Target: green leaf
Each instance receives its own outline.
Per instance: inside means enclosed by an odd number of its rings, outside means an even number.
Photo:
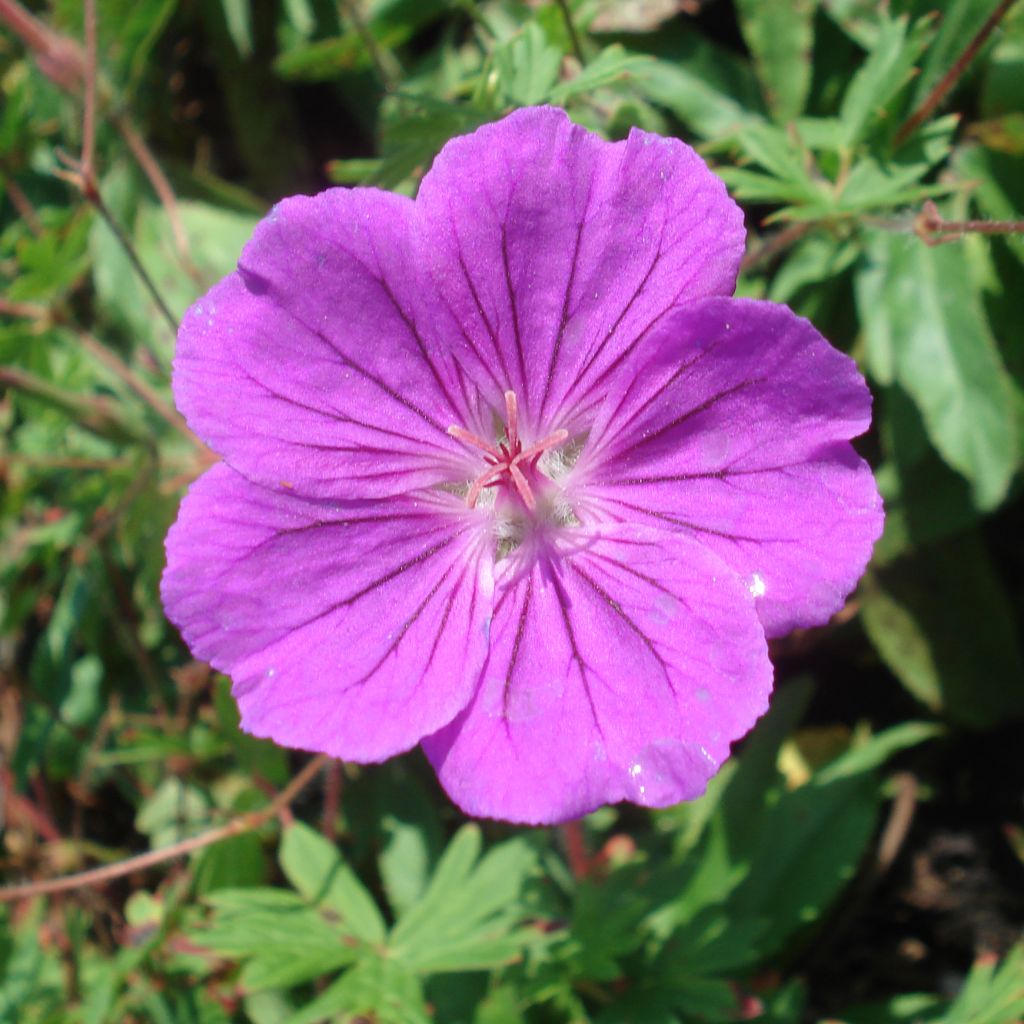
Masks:
[[[205,899],[214,909],[213,919],[205,926],[191,930],[190,937],[197,945],[223,956],[247,961],[242,980],[251,991],[264,987],[295,984],[321,975],[353,961],[359,948],[319,911],[306,905],[296,894],[289,891],[255,887],[236,890],[219,890]]]
[[[309,826],[296,821],[285,830],[279,852],[281,868],[290,882],[306,900],[320,908],[330,910],[339,916],[341,926],[355,937],[369,944],[382,943],[386,936],[386,925],[375,902],[352,870],[342,860],[335,846]]]
[[[981,956],[974,964],[963,987],[943,1019],[951,1024],[1016,1024],[1024,1014],[1024,944],[1018,944],[1010,950],[1001,963],[991,954]]]
[[[316,1024],[331,1019],[344,1012],[352,1016],[369,1018],[378,1024],[428,1024],[429,1019],[418,980],[395,960],[372,956],[353,967],[304,1008],[288,1018],[287,1024]]]
[[[264,880],[266,873],[266,863],[261,838],[255,833],[251,832],[229,837],[206,849],[198,856],[194,870],[196,892],[201,895],[232,886],[256,885]]]
[[[854,76],[843,98],[839,116],[845,127],[843,143],[852,146],[864,139],[878,121],[886,121],[894,131],[900,111],[892,105],[895,98],[911,79],[915,62],[927,44],[930,33],[930,24],[922,19],[908,32],[908,18],[883,19],[876,39],[864,64]]]
[[[947,463],[969,480],[979,508],[992,509],[1004,498],[1017,463],[1017,442],[1011,382],[989,328],[986,315],[973,285],[962,247],[957,244],[928,247],[916,237],[877,232],[868,238],[867,262],[856,278],[857,303],[866,335],[868,369],[883,384],[897,383],[910,395],[921,412],[928,437]]]
[[[562,57],[561,51],[550,43],[542,29],[534,22],[530,22],[517,34],[496,48],[493,55],[494,64],[498,79],[498,86],[503,96],[514,105],[527,106],[539,104],[547,99],[558,78]]]
[[[931,738],[940,730],[928,723],[908,723],[876,735],[819,770],[808,783],[792,791],[784,790],[774,766],[781,725],[791,721],[800,704],[796,699],[743,764],[749,748],[740,759],[740,770],[727,787],[719,809],[712,817],[693,872],[677,900],[681,928],[672,941],[686,949],[689,968],[705,972],[733,971],[780,950],[792,935],[820,919],[855,872],[874,828],[881,797],[875,772],[893,753]],[[720,865],[714,874],[708,866],[713,860]]]
[[[873,553],[873,565],[880,566],[909,551],[960,532],[975,523],[981,514],[972,500],[968,482],[943,462],[928,441],[920,415],[910,398],[899,387],[893,387],[876,396],[875,419],[885,460],[876,471],[876,480],[885,503],[886,518],[884,532]]]
[[[249,0],[221,0],[227,30],[236,49],[240,56],[247,58],[251,57],[254,51],[252,17]]]
[[[739,60],[729,51],[716,45],[691,29],[667,26],[651,39],[646,49],[654,59],[637,66],[633,74],[633,84],[642,95],[672,112],[687,128],[703,138],[717,139],[730,134],[748,118],[760,116],[761,106],[756,81],[748,63]]]
[[[562,955],[568,962],[575,977],[607,982],[616,979],[624,973],[619,960],[640,947],[648,938],[639,926],[650,910],[649,894],[639,891],[636,868],[628,866],[613,872],[599,883],[585,881],[579,884],[574,894],[569,934],[564,944]]]
[[[813,25],[818,0],[738,0],[737,5],[742,33],[754,59],[754,65],[764,93],[767,105],[775,120],[784,125],[803,112],[811,82],[811,58],[814,40]]]
[[[575,96],[585,95],[623,79],[632,77],[649,63],[649,58],[628,53],[620,44],[614,44],[605,48],[576,75],[556,86],[550,94],[550,102],[561,105],[566,103]]]
[[[933,546],[867,577],[861,589],[864,628],[882,657],[905,686],[927,706],[962,724],[984,728],[1024,713],[1024,663],[1014,613],[980,537],[971,534]]]
[[[941,7],[941,16],[934,36],[923,56],[910,103],[911,110],[918,107],[959,58],[968,42],[973,39],[993,11],[991,0],[946,0]]]
[[[835,279],[853,265],[859,255],[859,246],[851,239],[842,240],[822,232],[814,232],[804,239],[793,248],[785,261],[772,277],[769,289],[769,297],[773,302],[791,303],[798,292],[810,286]]]
[[[377,791],[379,803],[374,804],[375,820],[384,844],[378,857],[378,865],[383,886],[392,909],[397,917],[409,910],[423,895],[444,844],[436,810],[428,794],[414,776],[406,774],[396,779],[391,775],[379,777]]]
[[[891,158],[864,156],[856,162],[845,179],[838,205],[841,210],[856,213],[884,207],[897,207],[930,195],[938,195],[950,190],[948,185],[937,184],[926,187],[916,187],[934,166],[947,157],[951,151],[952,136],[960,120],[955,114],[930,123],[915,135],[911,143],[903,147]]]
[[[524,883],[536,865],[536,855],[525,839],[512,839],[493,848],[479,861],[482,842],[479,827],[468,824],[458,831],[446,850],[423,897],[396,922],[389,945],[395,958],[422,972],[481,969],[516,960],[527,939],[527,934],[515,928],[525,915],[520,901]]]

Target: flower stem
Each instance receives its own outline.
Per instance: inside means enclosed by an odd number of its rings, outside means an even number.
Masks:
[[[933,201],[927,201],[914,222],[914,232],[927,244],[932,246],[953,241],[968,233],[993,235],[1002,234],[1024,234],[1024,221],[952,220],[944,220]]]
[[[243,814],[222,825],[174,844],[97,868],[53,879],[0,888],[0,903],[72,890],[100,884],[177,858],[215,844],[227,838],[256,829],[287,808],[329,761],[328,755],[318,755],[299,772],[284,790],[267,805],[258,811]]]
[[[561,826],[561,830],[567,858],[571,873],[576,882],[580,882],[587,878],[590,872],[591,860],[581,820],[577,819],[565,823]]]
[[[894,141],[896,146],[901,145],[927,120],[955,85],[977,53],[1016,0],[1000,0],[1000,2],[952,66],[915,111],[910,115],[897,132]]]
[[[582,67],[586,63],[581,44],[580,38],[576,29],[572,13],[567,0],[557,0],[559,6],[562,12],[569,36],[573,52]]]

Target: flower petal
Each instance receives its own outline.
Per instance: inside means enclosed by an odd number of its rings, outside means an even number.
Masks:
[[[260,488],[221,463],[193,484],[167,540],[167,566],[162,583],[163,604],[195,654],[231,676],[246,731],[288,745],[358,761],[378,761],[407,749],[451,719],[467,702],[486,652],[486,624],[491,612],[491,566],[482,552],[476,519],[453,497],[406,498],[344,507]]]
[[[419,251],[477,358],[469,371],[500,409],[500,392],[510,387],[519,397],[522,420],[536,437],[574,425],[566,421],[589,393],[666,311],[679,303],[732,291],[744,242],[742,214],[697,154],[682,142],[634,130],[626,142],[609,143],[569,121],[564,111],[531,107],[446,144],[423,181],[416,203],[423,220]]]
[[[257,228],[240,261],[241,271],[225,279],[188,311],[180,328],[174,375],[175,399],[192,428],[236,469],[257,482],[275,486],[283,482],[308,497],[366,498],[394,494],[453,478],[452,466],[466,463],[462,448],[445,431],[463,418],[453,405],[449,368],[422,336],[416,323],[437,323],[426,304],[430,291],[407,254],[412,202],[379,191],[333,189],[314,197],[300,196],[281,202]]]
[[[490,653],[472,703],[451,723],[423,744],[452,800],[470,814],[529,823],[550,823],[572,819],[605,803],[626,799],[650,806],[663,806],[699,795],[728,754],[730,743],[748,730],[766,707],[772,676],[764,636],[747,589],[714,555],[681,533],[617,525],[576,532],[522,565],[509,558],[498,581]]]
[[[832,348],[808,322],[772,303],[715,298],[672,315],[649,346],[651,360],[621,378],[600,413],[577,469],[579,498],[591,514],[682,527],[713,550],[748,583],[769,637],[825,621],[841,607],[863,571],[883,524],[882,504],[869,468],[847,442],[869,427],[871,397],[854,361]]]

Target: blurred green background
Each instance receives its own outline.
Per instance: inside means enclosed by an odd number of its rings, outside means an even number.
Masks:
[[[86,4],[0,1],[0,869],[5,884],[35,884],[40,895],[0,903],[0,1022],[358,1023],[847,1021],[1009,1024],[1024,1017],[1024,732],[1024,536],[1020,496],[1024,267],[1024,218],[1024,6],[1008,0],[489,0],[96,0],[96,69],[88,58]],[[788,303],[861,363],[875,394],[875,425],[859,447],[876,467],[889,518],[863,585],[832,624],[773,644],[778,690],[771,710],[699,802],[653,813],[625,806],[598,811],[577,828],[530,830],[461,820],[419,754],[367,769],[313,761],[241,735],[227,681],[191,660],[157,599],[163,539],[185,487],[211,460],[174,412],[167,383],[177,317],[232,265],[258,218],[281,196],[337,184],[390,187],[410,195],[444,141],[525,104],[560,104],[580,123],[613,139],[638,125],[697,145],[744,207],[750,236],[739,292]],[[49,880],[93,867],[110,869],[101,881],[50,892]],[[124,864],[125,858],[173,846],[179,854]]]

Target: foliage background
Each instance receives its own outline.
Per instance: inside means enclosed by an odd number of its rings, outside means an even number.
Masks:
[[[1020,487],[1023,368],[1024,237],[950,228],[945,221],[1019,220],[1024,203],[1024,9],[1010,0],[573,0],[569,4],[492,0],[98,0],[98,74],[89,71],[81,0],[20,5],[0,0],[0,758],[3,878],[11,885],[109,865],[105,882],[0,904],[0,1022],[466,1022],[850,1021],[1003,1024],[1024,1016],[1024,772],[1022,768],[1024,561]],[[599,811],[574,830],[527,830],[461,821],[418,754],[370,769],[314,762],[241,735],[226,681],[190,659],[157,601],[163,537],[185,486],[209,461],[169,405],[170,322],[231,266],[258,217],[280,196],[336,183],[379,185],[411,193],[441,144],[516,105],[563,104],[576,120],[614,139],[634,124],[697,144],[745,207],[750,237],[740,292],[787,302],[861,362],[876,395],[874,431],[862,442],[887,499],[888,525],[863,586],[831,625],[774,644],[778,688],[772,709],[699,802],[652,814],[624,806]],[[98,95],[94,156],[82,112],[91,79]],[[988,22],[994,28],[969,64],[959,57]]]

